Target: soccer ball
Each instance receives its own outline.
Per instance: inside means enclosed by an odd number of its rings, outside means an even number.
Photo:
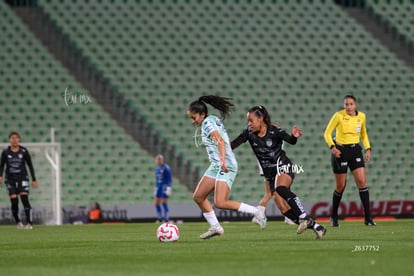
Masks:
[[[158,227],[157,232],[157,238],[158,238],[160,242],[175,242],[179,239],[180,233],[179,228],[175,225],[171,223],[164,223]]]

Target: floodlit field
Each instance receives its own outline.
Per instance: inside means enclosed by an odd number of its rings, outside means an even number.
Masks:
[[[377,227],[367,227],[361,222],[341,222],[341,228],[333,228],[324,223],[329,228],[324,240],[313,241],[314,233],[308,230],[301,235],[295,233],[296,227],[277,221],[271,221],[263,232],[257,225],[247,222],[232,222],[224,224],[225,235],[207,240],[201,240],[197,237],[208,228],[207,223],[189,223],[179,224],[181,235],[177,243],[160,243],[156,238],[155,232],[158,225],[153,223],[49,226],[37,226],[32,230],[18,230],[13,226],[0,226],[0,275],[151,275],[324,275],[414,275],[414,220],[399,220],[395,221],[379,221]]]

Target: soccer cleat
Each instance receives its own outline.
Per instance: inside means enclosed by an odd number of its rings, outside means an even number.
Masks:
[[[24,226],[22,222],[18,222],[20,223],[17,223],[17,229],[24,229]]]
[[[322,239],[322,237],[326,234],[327,230],[324,226],[320,225],[315,229],[313,229],[315,233],[316,236],[315,237],[316,240],[321,239]]]
[[[31,225],[30,223],[26,225],[25,228],[25,229],[30,230],[34,229],[33,228],[32,223]]]
[[[306,229],[311,227],[312,224],[313,226],[314,221],[311,217],[307,216],[303,219],[300,219],[299,221],[299,225],[297,229],[297,234],[299,234],[303,233]]]
[[[289,225],[295,225],[295,224],[292,220],[285,216],[284,218],[284,222]]]
[[[367,226],[376,226],[376,223],[371,219],[365,219],[364,224]]]
[[[265,214],[262,209],[258,208],[253,218],[252,217],[252,222],[255,223],[259,224],[261,229],[264,230],[266,228],[267,224],[267,219],[265,215]]]
[[[200,235],[200,239],[208,239],[215,236],[219,235],[223,235],[224,234],[224,230],[223,227],[219,226],[215,227],[210,227],[207,232],[204,233]]]
[[[332,227],[339,227],[338,217],[330,217],[330,222]]]

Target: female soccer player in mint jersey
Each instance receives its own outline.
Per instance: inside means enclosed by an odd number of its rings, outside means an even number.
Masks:
[[[331,161],[336,183],[336,187],[333,195],[332,204],[331,225],[334,227],[339,227],[338,218],[338,210],[341,199],[346,186],[347,172],[348,166],[352,173],[356,184],[359,189],[359,194],[364,208],[365,216],[365,225],[370,226],[376,226],[375,222],[371,219],[369,196],[369,192],[366,183],[366,176],[364,158],[361,151],[362,149],[359,144],[361,139],[365,149],[365,158],[366,162],[370,162],[371,149],[366,127],[366,116],[363,112],[357,111],[357,99],[352,95],[346,95],[344,98],[344,108],[333,115],[326,128],[324,134],[325,140],[331,151]],[[332,133],[335,129],[335,142],[332,137]]]
[[[200,235],[200,239],[207,239],[214,236],[223,234],[224,230],[217,218],[211,204],[207,198],[210,193],[214,191],[214,203],[217,208],[224,209],[233,210],[250,214],[254,216],[254,219],[263,229],[266,224],[266,218],[263,213],[253,206],[233,200],[229,200],[229,194],[234,180],[237,174],[238,166],[237,162],[230,146],[230,142],[225,128],[220,117],[208,114],[207,103],[220,111],[223,121],[230,112],[230,109],[233,105],[228,98],[212,95],[207,96],[203,96],[189,105],[187,113],[194,125],[201,128],[201,139],[206,148],[210,163],[209,167],[204,174],[198,184],[193,195],[193,198],[202,211],[205,218],[210,226],[207,232]]]
[[[308,228],[313,229],[316,235],[316,239],[320,239],[326,234],[326,229],[322,226],[316,223],[311,217],[307,215],[298,197],[291,191],[291,187],[294,177],[294,164],[290,161],[282,147],[284,141],[292,144],[296,144],[298,138],[302,135],[302,131],[294,125],[291,136],[279,127],[272,124],[269,114],[265,107],[260,105],[252,107],[248,112],[247,117],[248,127],[235,139],[231,143],[231,147],[234,149],[249,140],[250,145],[258,160],[263,171],[264,176],[270,185],[270,190],[278,202],[278,206],[284,206],[284,199],[291,208],[287,210],[282,210],[283,214],[297,224],[299,224],[297,231],[298,235]],[[276,193],[281,196],[277,198]]]

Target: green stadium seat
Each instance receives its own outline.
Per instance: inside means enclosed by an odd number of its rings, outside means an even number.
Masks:
[[[187,104],[205,92],[232,96],[238,104],[226,124],[230,137],[236,136],[246,124],[245,113],[250,106],[261,103],[272,110],[272,119],[279,121],[287,131],[293,123],[306,126],[305,134],[294,148],[288,148],[288,155],[295,160],[306,160],[306,173],[297,177],[295,184],[301,191],[309,183],[319,183],[324,174],[331,173],[324,143],[320,137],[333,109],[341,106],[340,98],[346,93],[355,92],[360,100],[361,109],[367,112],[370,135],[376,145],[385,145],[390,137],[383,134],[392,118],[410,118],[413,99],[410,92],[414,82],[411,69],[407,68],[360,27],[331,1],[306,3],[291,1],[228,3],[234,11],[230,13],[224,4],[214,3],[214,10],[205,2],[193,2],[180,5],[173,3],[150,3],[143,1],[114,2],[102,0],[56,2],[39,0],[39,4],[75,42],[90,60],[118,87],[121,94],[147,117],[157,131],[167,138],[170,143],[182,150],[194,165],[203,169],[208,165],[203,149],[195,148],[192,137],[194,130],[185,114]],[[115,164],[110,157],[120,142],[126,150],[145,156],[136,144],[122,132],[119,137],[104,129],[120,130],[106,115],[98,120],[74,115],[84,110],[79,107],[70,110],[57,107],[50,119],[44,114],[45,124],[37,124],[40,133],[47,133],[46,125],[55,123],[61,113],[66,120],[58,125],[60,129],[68,129],[77,121],[76,128],[92,132],[91,137],[78,132],[74,138],[67,131],[58,137],[67,144],[65,150],[76,150],[83,139],[92,140],[94,135],[100,136],[100,149],[109,148],[100,156],[102,170],[110,174]],[[36,50],[29,55],[43,71],[39,76],[34,68],[22,78],[18,67],[6,79],[11,90],[34,89],[31,80],[35,74],[42,91],[59,91],[61,83],[75,83],[42,47],[24,47]],[[247,184],[253,176],[258,180],[256,162],[251,158],[239,158],[240,167],[248,171],[244,177]],[[303,196],[311,201],[326,200],[325,189],[333,184],[330,177],[328,183]],[[400,27],[411,18],[406,15],[410,8],[398,6],[390,11]],[[0,22],[10,19],[33,45],[39,45],[11,13]],[[386,169],[388,157],[375,159],[379,164],[368,171],[370,177]],[[406,92],[399,102],[391,102],[388,95],[391,91],[397,94]],[[63,80],[58,81],[41,75],[55,75],[54,70],[62,71]],[[254,157],[246,144],[237,155]],[[142,170],[134,164],[124,168],[125,172]],[[14,54],[27,68],[29,58]],[[13,45],[6,45],[1,52],[13,53]],[[241,198],[247,198],[257,202],[256,195],[242,194]],[[106,114],[96,108],[85,113]],[[393,145],[390,155],[399,153],[398,147]],[[148,173],[144,176],[152,179],[152,171],[146,166]],[[153,158],[147,156],[147,163],[153,165]],[[309,147],[315,148],[314,155],[309,155]],[[60,102],[56,100],[49,102],[58,107]],[[99,149],[93,146],[79,151]],[[116,26],[107,30],[101,26]],[[410,134],[404,140],[413,140]],[[188,14],[198,15],[188,19]],[[47,71],[42,64],[49,64]],[[335,26],[329,23],[335,18]],[[391,103],[384,106],[385,99]],[[303,158],[301,152],[308,153]],[[100,126],[93,125],[97,120]],[[370,104],[373,98],[377,102]]]

